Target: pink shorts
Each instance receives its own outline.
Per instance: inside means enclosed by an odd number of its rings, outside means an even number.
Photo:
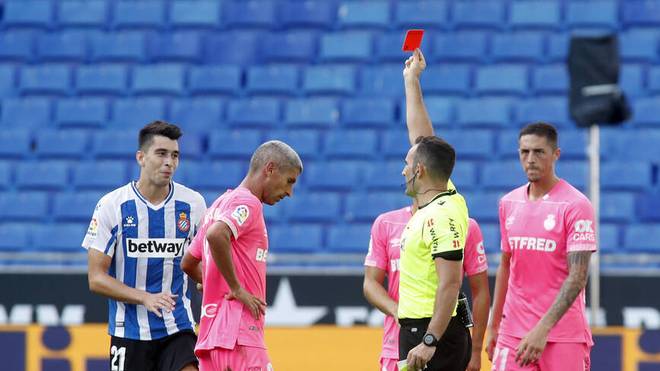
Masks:
[[[572,343],[548,342],[541,356],[537,362],[521,367],[515,360],[518,346],[521,340],[519,338],[503,335],[498,336],[497,344],[493,354],[493,359],[491,371],[590,371],[590,347],[585,343]]]
[[[266,349],[255,347],[236,345],[233,350],[221,348],[216,348],[212,350],[198,352],[199,368],[200,371],[274,371],[266,350]]]
[[[397,365],[398,359],[388,358],[381,357],[380,360],[381,371],[398,371]]]

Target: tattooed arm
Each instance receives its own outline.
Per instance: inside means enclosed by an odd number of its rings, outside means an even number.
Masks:
[[[535,361],[540,357],[547,342],[547,336],[550,331],[571,306],[581,291],[585,288],[587,281],[589,264],[592,251],[568,252],[568,258],[569,274],[567,278],[564,282],[553,304],[539,322],[521,342],[518,348],[516,358],[523,366],[531,363]]]

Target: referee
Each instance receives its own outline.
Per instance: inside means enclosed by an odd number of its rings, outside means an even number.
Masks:
[[[421,136],[407,154],[403,171],[406,182],[406,194],[416,200],[419,208],[407,224],[402,236],[401,246],[399,300],[398,315],[401,328],[399,338],[399,360],[407,359],[409,370],[465,370],[470,358],[471,344],[468,330],[456,313],[458,295],[461,284],[463,252],[468,224],[468,214],[465,199],[453,189],[448,189],[447,185],[455,163],[455,151],[446,141],[434,136]]]

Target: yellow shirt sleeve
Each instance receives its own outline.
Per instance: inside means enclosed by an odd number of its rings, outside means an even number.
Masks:
[[[422,232],[422,239],[425,245],[429,247],[432,256],[435,257],[439,254],[447,252],[459,251],[464,249],[465,239],[462,229],[458,227],[455,221],[451,218],[444,215],[436,215],[427,217],[424,221],[424,226]]]

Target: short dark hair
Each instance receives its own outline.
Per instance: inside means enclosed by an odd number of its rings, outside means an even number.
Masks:
[[[172,140],[178,140],[182,135],[181,129],[177,126],[164,121],[153,121],[145,126],[140,130],[139,137],[139,150],[146,150],[150,146],[154,136],[164,136]]]
[[[546,138],[547,142],[551,145],[553,149],[556,149],[558,145],[558,132],[554,126],[546,122],[536,122],[529,124],[522,128],[519,133],[518,139],[525,135],[534,135]]]
[[[454,148],[444,140],[435,136],[421,136],[416,139],[415,143],[417,146],[413,166],[414,168],[417,163],[421,163],[426,167],[429,174],[432,178],[438,179],[446,182],[451,176],[455,163],[456,156]]]

